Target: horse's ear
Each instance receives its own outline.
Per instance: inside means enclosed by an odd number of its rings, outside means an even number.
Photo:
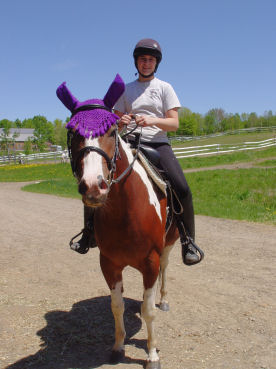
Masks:
[[[103,100],[106,107],[107,106],[109,108],[113,108],[113,107],[117,101],[123,93],[125,89],[125,84],[119,74],[117,74],[114,80],[110,86]]]
[[[72,112],[78,102],[78,101],[72,94],[69,90],[66,85],[66,82],[64,82],[57,88],[56,93],[58,97],[65,106]]]

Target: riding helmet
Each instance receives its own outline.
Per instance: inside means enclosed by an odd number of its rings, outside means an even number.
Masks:
[[[159,44],[156,40],[150,39],[142,39],[137,43],[133,52],[133,55],[135,63],[136,69],[137,67],[137,60],[138,56],[143,55],[150,55],[155,57],[157,61],[155,69],[154,73],[155,71],[156,73],[159,63],[161,62],[162,56],[162,52],[161,48]]]

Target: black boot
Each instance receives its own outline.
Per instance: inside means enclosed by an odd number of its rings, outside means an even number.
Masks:
[[[195,238],[195,233],[194,212],[191,192],[189,192],[187,198],[182,199],[181,203],[176,195],[174,201],[178,201],[178,206],[179,212],[177,216],[177,222],[180,238],[182,249],[182,257],[184,264],[189,265],[193,265],[198,263],[204,258],[204,254],[202,250],[196,244],[194,240]]]
[[[94,234],[94,210],[95,209],[84,206],[84,227],[82,231],[72,238],[69,244],[71,249],[81,254],[85,254],[89,251],[89,247],[90,248],[98,247],[97,246]],[[81,235],[82,233],[82,237],[76,242],[73,242],[74,239]]]

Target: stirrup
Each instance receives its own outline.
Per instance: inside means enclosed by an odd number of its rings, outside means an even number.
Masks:
[[[71,239],[69,245],[71,249],[81,254],[86,254],[89,250],[89,246],[83,247],[77,242],[73,242],[73,240],[82,234],[84,234],[83,233],[85,229],[81,229],[83,230],[80,232]]]
[[[185,241],[181,239],[182,252],[182,256],[183,262],[185,265],[189,266],[197,264],[202,261],[204,257],[204,253],[200,248],[198,245],[196,245],[192,238],[186,235],[186,239]],[[196,256],[198,256],[199,259],[198,260],[191,263],[187,263],[185,260],[185,258],[190,249]],[[195,250],[191,250],[192,248]]]

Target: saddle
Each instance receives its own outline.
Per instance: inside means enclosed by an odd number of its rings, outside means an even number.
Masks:
[[[153,148],[149,146],[143,145],[141,142],[138,146],[139,139],[139,135],[135,135],[135,141],[130,143],[133,153],[136,154],[139,145],[138,159],[146,171],[148,175],[157,186],[167,198],[167,209],[166,232],[167,232],[171,225],[174,217],[178,220],[178,217],[183,213],[183,208],[179,199],[177,195],[171,185],[167,172],[161,167],[160,160],[160,155],[158,151]]]

